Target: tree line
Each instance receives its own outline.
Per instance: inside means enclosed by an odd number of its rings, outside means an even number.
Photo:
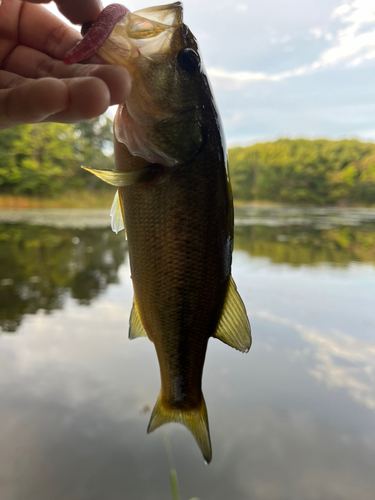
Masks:
[[[94,120],[73,124],[46,123],[31,125],[22,125],[9,129],[0,132],[0,194],[27,195],[43,197],[49,197],[58,196],[67,191],[88,189],[92,190],[103,189],[105,184],[81,169],[82,165],[97,168],[113,168],[113,156],[112,123],[110,119],[103,117]]]
[[[322,205],[343,203],[350,204],[375,204],[375,144],[361,142],[357,140],[344,140],[334,141],[322,139],[317,140],[297,139],[281,139],[274,142],[261,143],[246,147],[237,147],[229,150],[229,164],[234,198],[241,201],[268,200],[285,203],[305,203]]]
[[[234,199],[240,201],[265,200],[284,203],[335,204],[375,204],[375,144],[351,140],[333,140],[281,139],[273,142],[261,143],[246,147],[237,147],[229,150],[229,163]],[[51,123],[19,126],[11,129],[0,131],[0,194],[46,197],[58,196],[69,190],[105,190],[107,185],[78,167],[84,165],[96,168],[113,168],[112,121],[102,117],[94,120],[73,124],[59,124]]]

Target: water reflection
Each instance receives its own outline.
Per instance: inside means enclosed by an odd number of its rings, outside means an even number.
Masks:
[[[304,359],[309,366],[309,374],[321,383],[325,384],[330,389],[344,389],[356,401],[375,411],[375,339],[365,341],[338,330],[321,330],[309,327],[293,320],[277,316],[265,311],[254,311],[252,315],[266,322],[270,322],[296,332],[304,342],[303,348],[290,349],[291,358]]]
[[[235,249],[245,250],[251,256],[269,257],[272,262],[279,263],[287,263],[294,266],[307,265],[311,266],[325,262],[335,265],[345,266],[354,261],[375,263],[375,210],[347,209],[291,209],[260,209],[238,208],[236,214],[235,243]]]
[[[0,213],[0,267],[0,326],[3,332],[16,332],[25,314],[34,314],[40,310],[48,312],[63,307],[67,297],[72,297],[87,305],[107,288],[108,284],[117,283],[118,268],[124,261],[127,246],[122,236],[113,234],[108,227],[108,211],[48,210],[30,211],[8,211]],[[278,264],[286,263],[295,266],[307,265],[312,266],[322,263],[347,267],[353,261],[375,263],[375,210],[321,209],[238,208],[236,212],[235,249],[245,251],[252,257],[266,257]],[[21,225],[22,213],[29,223]],[[48,225],[40,226],[43,219]]]
[[[0,224],[0,326],[4,332],[13,332],[17,330],[25,314],[34,314],[41,309],[47,312],[62,308],[68,296],[73,297],[81,304],[87,305],[107,288],[108,284],[116,283],[119,266],[125,261],[126,242],[112,233],[111,229],[61,229],[44,226]]]
[[[249,209],[237,211],[236,246],[232,271],[252,321],[254,342],[250,353],[245,356],[211,338],[205,365],[203,387],[209,413],[214,456],[211,466],[205,467],[196,444],[184,427],[171,424],[164,428],[171,440],[183,499],[198,497],[204,500],[277,500],[281,499],[368,500],[375,498],[375,309],[374,223],[375,211],[332,211]],[[164,500],[170,497],[168,461],[159,432],[146,435],[149,414],[143,409],[153,407],[159,390],[158,365],[154,347],[147,339],[127,340],[127,328],[133,293],[123,236],[111,234],[106,222],[99,227],[75,213],[71,219],[48,212],[44,226],[41,212],[34,225],[21,225],[8,213],[0,231],[0,316],[3,327],[19,331],[17,335],[0,336],[0,500],[123,500]]]

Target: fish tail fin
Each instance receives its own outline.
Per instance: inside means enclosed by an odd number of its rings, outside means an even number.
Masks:
[[[207,464],[212,460],[212,453],[206,405],[202,394],[200,407],[188,410],[184,410],[177,408],[173,408],[166,406],[163,402],[160,393],[152,413],[147,431],[149,434],[162,425],[168,423],[174,422],[183,424],[193,435],[202,453]]]

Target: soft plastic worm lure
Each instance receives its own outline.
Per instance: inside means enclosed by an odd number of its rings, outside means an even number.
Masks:
[[[93,56],[109,36],[116,25],[129,11],[127,8],[119,4],[111,4],[104,9],[82,40],[65,55],[63,62],[68,65],[80,62]]]

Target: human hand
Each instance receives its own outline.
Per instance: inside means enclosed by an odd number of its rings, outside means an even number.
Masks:
[[[100,64],[78,64],[67,66],[62,62],[63,55],[81,39],[78,32],[71,28],[44,8],[33,3],[42,3],[42,0],[32,0],[28,3],[11,0],[3,0],[0,4],[0,130],[22,123],[33,123],[48,121],[68,123],[92,118],[101,114],[111,105],[123,102],[130,93],[131,79],[126,70],[120,67]],[[96,0],[80,0],[61,0],[57,2],[61,11],[73,21],[81,23],[94,20],[100,12],[100,3]],[[84,4],[89,5],[87,17],[83,8]]]
[[[54,0],[58,8],[62,14],[74,24],[79,24],[81,25],[85,23],[95,21],[101,12],[102,8],[100,0]],[[42,4],[51,3],[52,0],[24,0],[31,3],[37,3]]]

